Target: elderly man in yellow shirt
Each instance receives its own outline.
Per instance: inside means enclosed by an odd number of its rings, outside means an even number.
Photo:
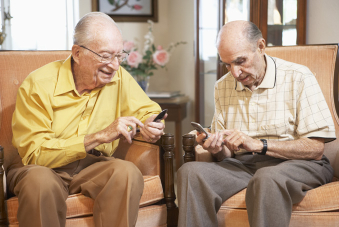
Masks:
[[[96,12],[85,15],[75,27],[72,54],[67,59],[50,63],[31,73],[22,84],[18,91],[16,106],[12,121],[13,143],[21,156],[24,167],[8,172],[9,190],[19,198],[18,219],[20,226],[66,226],[66,199],[68,195],[80,192],[94,199],[94,218],[95,226],[135,226],[140,200],[143,190],[143,177],[135,165],[130,162],[111,158],[121,138],[131,143],[139,126],[142,136],[149,141],[157,141],[163,133],[164,123],[152,121],[161,110],[158,104],[150,100],[131,76],[119,65],[128,55],[124,53],[122,35],[112,19],[105,14]]]

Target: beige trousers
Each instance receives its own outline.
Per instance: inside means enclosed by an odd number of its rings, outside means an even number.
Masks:
[[[118,226],[120,227],[135,226],[139,207],[139,203],[143,190],[144,181],[141,172],[133,163],[126,161],[109,157],[89,155],[84,159],[80,160],[63,167],[54,169],[36,165],[28,165],[18,169],[10,170],[7,175],[9,187],[9,191],[18,196],[19,203],[18,214],[19,227],[41,227],[54,227],[65,226],[66,220],[66,205],[65,201],[69,194],[81,193],[94,199],[93,212],[95,227],[103,227]]]

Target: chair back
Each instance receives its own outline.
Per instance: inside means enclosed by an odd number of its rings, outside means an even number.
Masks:
[[[19,156],[17,151],[12,144],[12,134],[11,121],[15,106],[17,90],[23,81],[28,75],[31,72],[44,65],[53,61],[65,59],[72,53],[69,51],[0,51],[0,144],[4,149],[4,168],[6,172],[11,168],[22,165],[20,156]]]
[[[294,46],[267,47],[266,52],[268,55],[303,65],[307,66],[315,76],[322,90],[329,108],[331,112],[335,127],[337,139],[325,145],[325,154],[329,159],[335,171],[335,177],[339,178],[339,120],[338,113],[339,109],[338,77],[339,73],[338,44],[332,45],[316,45]]]

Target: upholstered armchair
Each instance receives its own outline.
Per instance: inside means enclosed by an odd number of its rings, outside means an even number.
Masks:
[[[306,46],[270,47],[266,48],[266,53],[271,56],[277,57],[285,60],[305,65],[313,72],[316,77],[324,95],[332,115],[335,126],[337,139],[325,145],[325,154],[329,159],[335,171],[334,175],[333,182],[314,189],[307,192],[306,197],[299,203],[294,205],[290,225],[294,227],[315,226],[339,226],[339,136],[338,99],[338,76],[339,69],[338,60],[338,45],[308,45]],[[242,227],[249,226],[245,200],[246,188],[233,196],[223,203],[217,215],[219,224],[219,227],[225,226],[230,227]],[[192,132],[183,136],[184,162],[195,161],[214,161],[212,156],[200,146],[196,146],[195,138],[195,134]]]
[[[133,162],[140,170],[144,176],[144,191],[140,203],[140,207],[136,226],[153,227],[177,226],[177,219],[178,209],[175,204],[173,165],[174,136],[170,134],[164,134],[160,140],[155,143],[148,143],[142,140],[141,136],[137,135],[134,139],[132,144],[124,143],[120,143],[118,148],[114,155],[117,158],[124,159]],[[15,105],[16,95],[18,88],[22,82],[29,73],[43,65],[53,61],[67,58],[71,51],[0,51],[0,162],[0,226],[19,226],[17,218],[18,198],[5,192],[5,185],[3,179],[9,169],[22,166],[21,160],[18,153],[12,145],[11,141],[12,137],[11,120]],[[67,207],[67,215],[66,226],[71,227],[94,227],[93,218],[93,200],[81,194],[70,195],[66,201]]]

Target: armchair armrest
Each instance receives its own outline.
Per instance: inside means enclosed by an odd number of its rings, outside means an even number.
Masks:
[[[174,135],[168,133],[163,135],[157,142],[153,143],[148,142],[143,139],[139,132],[134,138],[132,144],[125,143],[121,142],[113,156],[122,159],[127,160],[132,162],[139,168],[143,175],[159,175],[163,186],[165,202],[167,207],[167,226],[177,226],[178,214],[178,208],[174,202],[176,198],[174,188],[174,171],[173,167],[174,153],[173,154],[174,146]]]

